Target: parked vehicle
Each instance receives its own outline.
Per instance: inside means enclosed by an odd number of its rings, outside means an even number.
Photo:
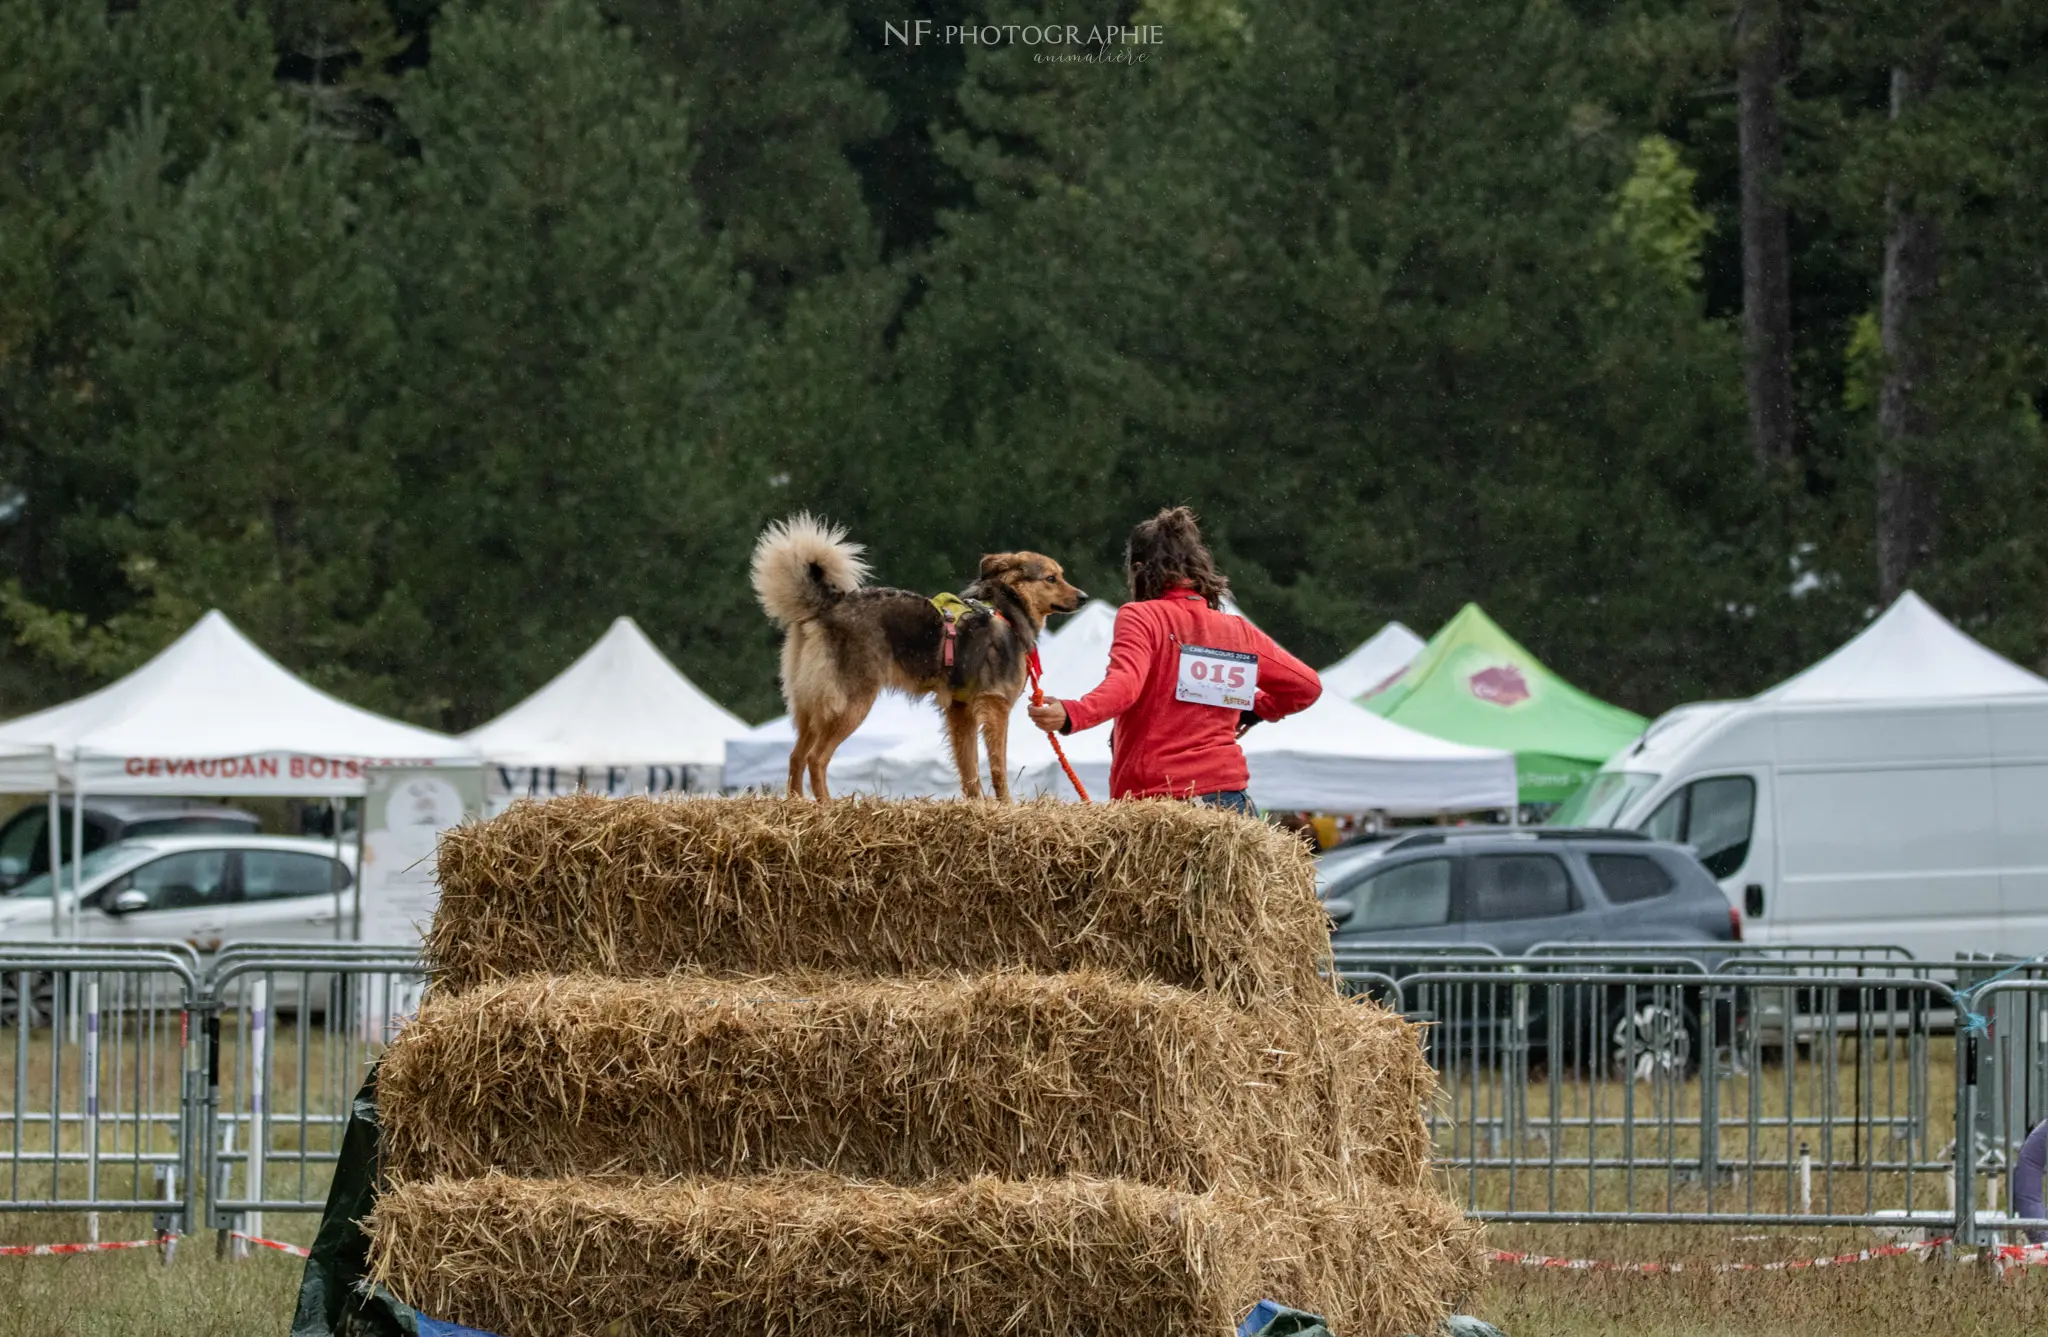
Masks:
[[[257,815],[236,808],[195,800],[147,797],[96,797],[87,796],[82,809],[85,854],[89,855],[112,843],[130,839],[179,834],[256,834],[261,827]],[[9,891],[38,874],[49,872],[48,804],[38,803],[17,813],[0,828],[0,892]],[[61,851],[67,862],[72,856],[72,805],[67,801],[59,805]]]
[[[1688,848],[1626,832],[1545,827],[1425,830],[1332,850],[1319,863],[1320,892],[1339,955],[1380,950],[1395,958],[1404,946],[1466,944],[1514,957],[1543,942],[1624,942],[1663,946],[1711,971],[1726,959],[1712,948],[1741,940],[1741,919]],[[1562,992],[1574,1014],[1561,1018],[1560,1034],[1584,1047],[1596,1033],[1617,1065],[1647,1051],[1664,1066],[1688,1067],[1696,1062],[1701,1028],[1697,992],[1664,990],[1639,995],[1619,986]],[[1552,990],[1521,990],[1521,1004],[1512,1003],[1513,990],[1470,991],[1477,1001],[1462,1024],[1492,1028],[1506,1006],[1525,1007],[1525,1035],[1538,1045],[1547,1031],[1545,1013]]]
[[[1741,921],[1699,861],[1683,846],[1643,838],[1634,832],[1548,828],[1463,828],[1412,834],[1374,845],[1341,847],[1322,857],[1320,894],[1333,922],[1333,944],[1475,943],[1517,956],[1540,942],[1568,941],[1703,945],[1741,940]]]
[[[1791,946],[1849,941],[1894,944],[1923,959],[1948,959],[1968,950],[2033,955],[2048,948],[2048,683],[1975,643],[1910,594],[1834,655],[1756,699],[1685,706],[1657,720],[1638,742],[1615,757],[1553,820],[1628,830],[1690,844],[1744,918],[1752,942]]]
[[[336,893],[353,885],[353,850],[346,847],[338,860],[331,842],[288,837],[222,834],[161,836],[115,843],[88,854],[79,866],[83,884],[79,930],[85,940],[183,940],[205,954],[231,939],[333,941],[336,923]],[[51,877],[45,873],[22,884],[0,904],[0,941],[48,941],[51,937]],[[66,867],[58,894],[61,912],[70,909],[72,868]]]

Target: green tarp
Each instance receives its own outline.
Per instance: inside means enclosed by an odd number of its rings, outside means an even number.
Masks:
[[[418,1315],[382,1289],[367,1283],[368,1240],[359,1223],[370,1214],[378,1187],[380,1131],[376,1090],[377,1073],[374,1065],[352,1105],[326,1207],[304,1273],[290,1337],[419,1337]]]
[[[1648,722],[1641,716],[1591,697],[1557,676],[1509,636],[1475,604],[1468,604],[1444,626],[1398,676],[1357,701],[1392,722],[1450,741],[1511,751],[1517,756],[1519,798],[1526,803],[1558,803],[1578,789],[1605,760],[1640,735]]]

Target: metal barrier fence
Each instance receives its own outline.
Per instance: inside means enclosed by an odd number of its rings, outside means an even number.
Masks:
[[[224,1249],[231,1229],[261,1236],[264,1212],[313,1212],[323,1207],[332,1165],[337,1161],[351,1104],[370,1061],[394,1035],[399,1022],[418,1007],[426,980],[416,956],[386,948],[321,948],[244,944],[221,954],[210,975],[207,1026],[210,1052],[203,1139],[208,1225],[220,1231]]]
[[[1757,1015],[1802,1015],[1842,1004],[1840,989],[1813,990],[1806,975],[1732,976],[1631,969],[1423,971],[1400,980],[1402,1010],[1432,1025],[1426,1041],[1444,1096],[1428,1116],[1441,1161],[1450,1167],[1472,1214],[1500,1220],[1889,1225],[1954,1216],[1942,1188],[1956,1173],[1929,1145],[1944,1135],[1933,1119],[1935,1076],[1928,1016],[1954,1000],[1946,986],[1912,978],[1861,983],[1854,1017],[1818,1016],[1816,1029],[1852,1040],[1804,1047],[1752,1022]]]
[[[1426,1049],[1441,1078],[1441,1097],[1426,1114],[1440,1164],[1473,1215],[1499,1221],[1863,1226],[1974,1239],[2048,1227],[2008,1214],[2018,1143],[2048,1115],[2048,963],[1910,961],[1889,948],[1753,949],[1708,971],[1695,959],[1673,968],[1673,950],[1574,942],[1523,958],[1449,957],[1402,960],[1398,951],[1349,951],[1337,964],[1348,985],[1427,1024]]]
[[[2,1111],[7,1147],[0,1159],[7,1185],[0,1211],[80,1211],[88,1213],[87,1230],[96,1240],[99,1212],[153,1212],[176,1218],[191,1186],[199,1053],[190,1021],[201,994],[195,959],[187,949],[0,945],[0,1026],[11,1061],[10,1098]]]
[[[1973,1239],[2047,1225],[2008,1217],[2018,1143],[2048,1114],[2048,966],[1997,961],[1917,962],[1878,946],[1699,954],[1627,944],[1561,943],[1515,959],[1460,944],[1341,949],[1335,965],[1346,987],[1418,1019],[1442,1092],[1425,1113],[1440,1167],[1472,1214],[1496,1221],[1862,1226]],[[88,1213],[153,1213],[166,1236],[203,1228],[261,1235],[263,1214],[320,1210],[353,1098],[369,1063],[418,1004],[426,979],[411,955],[342,944],[232,943],[203,964],[184,944],[0,946],[0,1038],[13,1062],[8,1101],[0,1109],[0,1210]]]
[[[350,1106],[367,1066],[402,1018],[417,1007],[425,982],[420,962],[408,952],[334,945],[233,943],[206,963],[181,944],[0,944],[0,1039],[13,1061],[0,1118],[0,1211],[83,1212],[88,1243],[97,1242],[101,1214],[152,1214],[155,1233],[168,1241],[199,1225],[260,1234],[262,1211],[319,1211]]]
[[[1983,1022],[1981,1033],[1965,1030],[1965,1049],[1974,1051],[1971,1069],[1977,1083],[1969,1104],[1972,1117],[1959,1122],[1958,1144],[1966,1148],[1979,1177],[1994,1188],[2017,1170],[2017,1149],[2033,1127],[2048,1119],[2048,963],[2007,970],[2004,978],[1988,978],[1972,992],[1970,1007]],[[2048,1232],[2048,1219],[2037,1217],[2015,1222],[2034,1232]],[[1983,1205],[1994,1213],[2004,1204],[1995,1199]]]

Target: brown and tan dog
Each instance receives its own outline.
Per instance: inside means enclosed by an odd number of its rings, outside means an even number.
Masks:
[[[785,630],[780,679],[798,736],[790,758],[788,793],[799,797],[807,770],[814,798],[827,799],[827,768],[834,753],[863,720],[884,688],[939,700],[964,796],[980,797],[976,729],[986,744],[995,796],[1007,802],[1006,746],[1009,715],[1027,683],[1027,662],[1049,615],[1075,611],[1087,595],[1066,581],[1060,563],[1032,551],[985,555],[951,626],[936,601],[908,590],[867,586],[861,546],[847,542],[844,531],[804,514],[771,524],[757,543],[752,562],[752,584],[768,616]]]

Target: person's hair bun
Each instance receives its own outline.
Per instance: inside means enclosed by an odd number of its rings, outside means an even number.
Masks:
[[[1134,599],[1156,598],[1177,584],[1189,586],[1200,593],[1213,609],[1228,590],[1228,583],[1215,569],[1212,558],[1201,538],[1197,518],[1191,509],[1184,505],[1165,508],[1135,527],[1126,548],[1128,572]]]

